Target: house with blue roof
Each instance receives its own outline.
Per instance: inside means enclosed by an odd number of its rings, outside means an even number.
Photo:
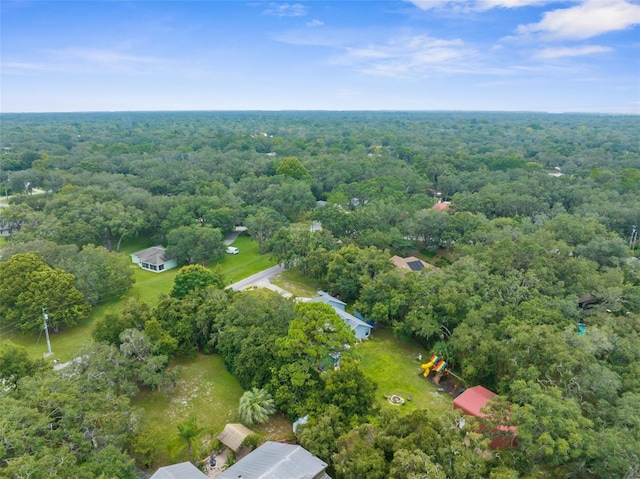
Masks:
[[[369,338],[372,329],[371,325],[357,318],[346,311],[346,303],[330,295],[324,291],[318,291],[318,296],[307,301],[308,302],[319,302],[330,305],[341,318],[351,329],[354,333],[356,339],[361,340]]]

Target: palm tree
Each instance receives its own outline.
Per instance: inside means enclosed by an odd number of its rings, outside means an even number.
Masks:
[[[275,404],[271,395],[263,389],[254,388],[244,393],[240,400],[238,412],[242,421],[247,425],[251,425],[255,423],[263,423],[267,421],[270,415],[276,412]]]
[[[177,425],[179,438],[185,441],[188,445],[190,461],[193,462],[193,443],[195,439],[203,430],[199,428],[195,417],[191,417],[188,421],[181,423]]]

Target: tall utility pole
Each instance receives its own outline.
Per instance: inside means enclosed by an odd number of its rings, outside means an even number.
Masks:
[[[46,308],[42,307],[43,316],[44,328],[45,332],[48,349],[48,355],[53,355],[52,351],[50,341],[48,330],[48,326],[47,322],[48,318],[48,314],[46,312]]]

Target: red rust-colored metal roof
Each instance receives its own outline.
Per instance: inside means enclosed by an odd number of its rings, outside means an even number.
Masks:
[[[484,417],[487,415],[480,410],[486,407],[488,401],[495,397],[496,394],[482,386],[475,386],[466,390],[453,401],[453,409],[461,409],[466,414],[478,417]]]

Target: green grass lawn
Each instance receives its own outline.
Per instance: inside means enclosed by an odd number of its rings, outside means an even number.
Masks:
[[[270,282],[290,292],[297,297],[314,297],[317,295],[317,291],[323,289],[323,284],[321,281],[306,277],[300,272],[298,268],[293,268],[288,270],[287,270],[273,278]]]
[[[177,440],[178,424],[186,421],[191,417],[195,417],[199,427],[203,429],[202,440],[214,437],[221,432],[227,422],[236,422],[238,402],[243,392],[238,382],[226,369],[220,355],[197,355],[194,359],[177,361],[176,365],[184,369],[176,389],[168,393],[157,391],[143,391],[134,398],[133,405],[143,408],[145,421],[145,431],[155,438],[158,444],[158,464],[167,464],[189,460],[188,453]]]
[[[370,338],[356,346],[356,351],[359,358],[361,367],[367,377],[375,381],[379,385],[376,394],[377,403],[383,408],[395,408],[400,407],[404,411],[412,411],[418,409],[429,409],[436,413],[442,409],[450,410],[452,406],[452,399],[448,394],[437,393],[437,388],[429,381],[421,376],[420,361],[417,360],[417,354],[422,353],[423,363],[427,361],[431,354],[419,345],[415,343],[403,341],[395,337],[389,329],[374,329]],[[412,400],[407,402],[402,406],[391,405],[383,396],[394,394],[406,398],[411,395]]]
[[[212,268],[219,264],[228,282],[242,279],[275,265],[277,263],[268,255],[260,255],[258,243],[251,240],[247,233],[243,233],[231,244],[239,249],[239,254],[235,255],[227,254],[219,261],[211,265]]]
[[[144,391],[137,395],[132,402],[144,411],[144,429],[158,442],[158,455],[155,467],[189,460],[187,449],[177,438],[177,425],[195,416],[199,427],[203,430],[200,439],[200,452],[194,454],[200,459],[206,457],[214,440],[228,422],[239,422],[237,411],[239,400],[243,391],[237,380],[226,370],[221,355],[197,355],[194,359],[176,361],[175,365],[184,367],[182,376],[175,390],[168,393],[157,391]],[[280,415],[276,415],[267,424],[252,428],[266,439],[286,439],[291,437],[291,423]]]
[[[112,299],[95,306],[88,319],[75,326],[67,328],[61,328],[57,334],[50,327],[50,339],[53,355],[47,359],[50,361],[56,359],[62,362],[68,361],[74,358],[83,345],[91,341],[91,332],[93,329],[93,324],[97,319],[103,317],[108,311],[117,311],[120,307],[120,299]],[[0,336],[0,345],[4,340],[9,340],[26,348],[30,355],[35,358],[42,358],[43,354],[47,352],[47,346],[44,332],[24,332],[15,331]]]

